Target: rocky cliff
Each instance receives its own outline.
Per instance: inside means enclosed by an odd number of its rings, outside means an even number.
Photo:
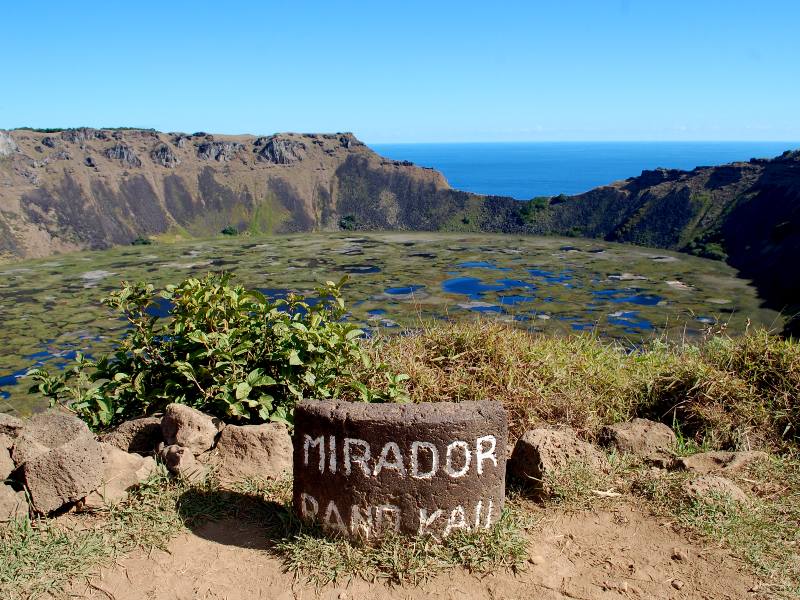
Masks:
[[[555,233],[602,238],[606,240],[677,250],[726,261],[755,282],[761,294],[774,309],[794,311],[800,306],[800,271],[796,266],[800,256],[800,151],[789,151],[773,159],[759,159],[713,167],[699,167],[691,171],[658,169],[572,197],[559,197],[529,202],[524,206],[525,230],[531,233]]]
[[[167,235],[202,236],[215,234],[226,228],[261,233],[350,229],[443,230],[572,235],[678,250],[727,261],[755,283],[772,308],[800,307],[800,276],[795,264],[800,256],[800,151],[788,152],[779,157],[683,171],[658,169],[572,197],[537,198],[523,203],[507,197],[483,196],[452,190],[438,171],[382,158],[350,134],[279,134],[263,137],[173,133],[128,129],[0,130],[0,259],[49,255],[61,251],[126,244],[141,236]]]
[[[199,236],[215,234],[227,227],[259,233],[339,229],[343,215],[354,213],[344,226],[357,226],[355,214],[371,208],[358,206],[366,196],[387,214],[386,227],[436,228],[436,220],[415,215],[414,201],[450,189],[439,172],[381,158],[350,134],[280,134],[262,137],[172,133],[127,129],[108,130],[83,128],[51,131],[16,130],[0,133],[0,254],[1,258],[39,257],[67,250],[104,248],[116,244],[127,244],[139,237],[166,234]]]

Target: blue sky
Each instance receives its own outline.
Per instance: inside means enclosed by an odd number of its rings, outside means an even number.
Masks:
[[[234,133],[270,133],[278,131],[352,131],[367,142],[579,140],[800,140],[800,1],[562,0],[513,2],[427,1],[224,2],[184,1],[76,2],[4,2],[3,51],[0,60],[0,126],[139,126],[171,131]]]

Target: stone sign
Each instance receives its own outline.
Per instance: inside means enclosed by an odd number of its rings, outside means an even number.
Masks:
[[[499,402],[426,403],[418,404],[378,404],[320,401],[308,401],[297,405],[295,413],[293,506],[301,518],[316,521],[326,530],[357,538],[371,538],[390,531],[445,537],[454,531],[488,528],[497,521],[503,508],[505,493],[507,422],[505,411]]]

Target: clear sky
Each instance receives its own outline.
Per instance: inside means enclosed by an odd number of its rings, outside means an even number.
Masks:
[[[279,131],[352,131],[366,142],[561,140],[800,140],[800,1],[681,0],[415,1],[188,1],[170,0],[36,1],[1,3],[3,51],[0,55],[0,127],[135,126],[171,131],[234,133],[271,133]]]

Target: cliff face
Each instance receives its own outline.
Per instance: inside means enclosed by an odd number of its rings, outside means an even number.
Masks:
[[[755,282],[761,294],[774,307],[779,309],[800,304],[800,272],[795,265],[800,258],[800,150],[770,160],[762,159],[713,167],[700,167],[690,171],[659,169],[576,196],[550,199],[531,214],[526,230],[532,233],[556,233],[598,237],[608,240],[683,251],[703,256],[725,260]]]
[[[0,131],[0,259],[49,255],[60,251],[128,244],[139,236],[174,234],[190,237],[215,234],[227,226],[258,233],[351,229],[435,230],[574,235],[676,250],[726,260],[753,281],[773,308],[800,305],[800,275],[796,265],[800,252],[800,152],[788,152],[779,157],[685,171],[658,169],[572,197],[539,198],[526,203],[504,197],[480,196],[450,189],[441,173],[380,157],[350,134],[278,134],[266,137],[163,133],[145,130],[101,130],[82,128],[46,133],[28,130]]]
[[[413,221],[413,199],[435,195],[450,188],[439,172],[381,158],[350,134],[279,134],[267,137],[169,134],[143,130],[102,130],[83,128],[44,133],[25,129],[0,133],[0,257],[7,258],[46,256],[60,251],[103,248],[116,244],[126,244],[141,236],[172,233],[188,236],[211,235],[228,226],[260,233],[339,229],[343,205],[352,213],[359,213],[363,186],[369,188],[369,197],[382,198],[387,207],[401,199],[402,213],[390,227]]]

